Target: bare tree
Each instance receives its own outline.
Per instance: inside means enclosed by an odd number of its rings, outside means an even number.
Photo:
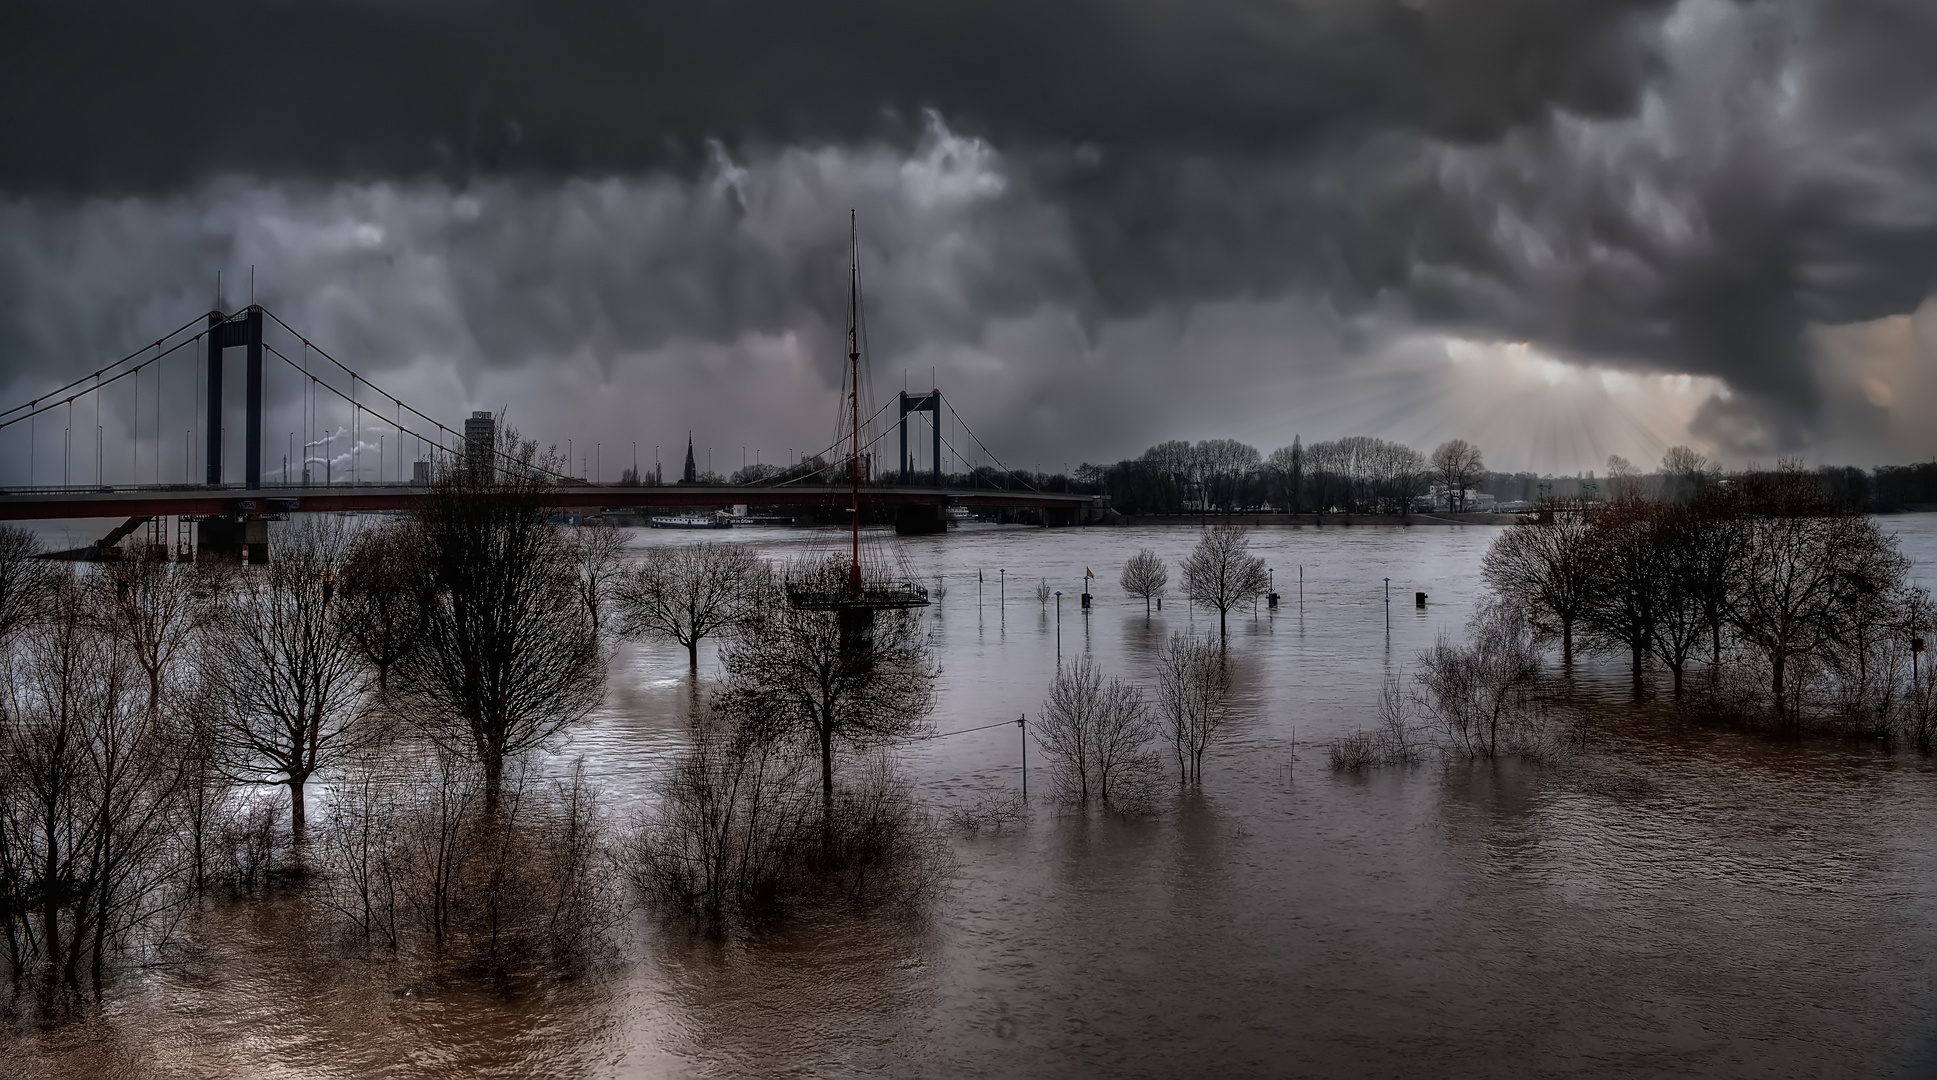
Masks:
[[[41,618],[25,631],[0,676],[0,908],[6,936],[7,960],[16,985],[39,970],[45,1009],[88,982],[96,998],[101,993],[108,956],[179,899],[169,825],[176,778],[165,733],[146,710],[145,679],[125,648],[105,629],[109,617],[97,608],[99,593],[62,574],[50,581]]]
[[[1165,595],[1168,583],[1168,571],[1164,562],[1151,549],[1145,548],[1140,550],[1125,563],[1119,583],[1126,593],[1143,598],[1146,602],[1146,617],[1150,615],[1152,601]]]
[[[1847,616],[1862,609],[1861,598],[1887,594],[1902,581],[1908,563],[1871,518],[1802,502],[1746,519],[1742,565],[1729,599],[1730,624],[1740,639],[1760,654],[1768,666],[1771,700],[1785,724],[1799,723],[1798,709],[1790,695],[1792,668],[1820,659],[1822,651],[1847,628]]]
[[[579,597],[568,546],[551,518],[553,496],[546,477],[551,465],[536,459],[536,446],[500,424],[492,469],[440,468],[419,522],[423,537],[425,582],[418,592],[425,600],[421,644],[396,666],[392,693],[397,709],[443,747],[469,756],[481,768],[486,806],[495,811],[507,760],[544,743],[594,708],[603,695],[605,669],[597,637]]]
[[[483,794],[475,764],[441,749],[426,769],[410,778],[401,844],[397,856],[402,873],[398,888],[406,906],[435,944],[441,946],[460,931],[464,883],[476,854],[475,812]],[[496,819],[497,806],[487,806],[486,817]]]
[[[210,641],[205,673],[218,688],[217,738],[226,765],[238,777],[273,781],[289,788],[291,835],[300,842],[306,830],[305,787],[312,774],[377,734],[377,725],[363,723],[369,678],[356,646],[340,629],[334,614],[335,587],[349,548],[341,519],[311,516],[279,536],[278,557],[262,569],[238,575],[225,594]]]
[[[1442,635],[1433,648],[1420,654],[1415,700],[1427,717],[1437,726],[1449,751],[1462,757],[1493,759],[1508,754],[1525,745],[1537,707],[1535,692],[1539,677],[1539,656],[1528,633],[1526,614],[1510,603],[1496,603],[1485,606],[1469,626],[1469,640],[1462,643]]]
[[[1583,616],[1591,640],[1599,647],[1623,650],[1629,655],[1633,695],[1638,699],[1643,695],[1643,665],[1656,636],[1658,611],[1666,602],[1667,570],[1662,557],[1661,516],[1659,505],[1637,497],[1614,498],[1597,514],[1587,533],[1587,561],[1594,574]]]
[[[1191,601],[1216,609],[1219,614],[1220,637],[1227,635],[1227,614],[1230,609],[1253,601],[1268,589],[1269,578],[1263,559],[1248,553],[1248,531],[1238,525],[1220,525],[1205,531],[1199,543],[1182,564],[1184,589]]]
[[[1046,579],[1040,579],[1034,590],[1034,595],[1040,605],[1048,605],[1054,593]]]
[[[1173,746],[1181,784],[1201,784],[1203,756],[1224,729],[1229,717],[1229,674],[1222,651],[1207,637],[1199,639],[1193,635],[1173,634],[1157,657],[1157,703],[1162,722],[1162,736]]]
[[[762,729],[715,714],[703,714],[694,728],[695,747],[673,767],[656,803],[626,843],[623,857],[634,883],[653,901],[704,916],[716,931],[733,918],[815,899],[862,905],[882,900],[912,904],[932,894],[951,866],[946,843],[899,778],[885,750],[869,754],[859,768],[850,771],[833,819],[816,796],[812,746],[788,733]]]
[[[1393,675],[1382,682],[1379,706],[1380,727],[1372,731],[1360,730],[1328,744],[1328,762],[1333,771],[1356,771],[1390,765],[1413,765],[1419,762],[1421,754],[1413,718],[1421,710],[1414,693],[1409,693],[1404,679]]]
[[[1456,438],[1442,443],[1433,451],[1430,459],[1434,477],[1442,486],[1447,495],[1449,509],[1463,512],[1466,508],[1466,492],[1483,472],[1485,467],[1480,449],[1466,440]]]
[[[621,576],[623,555],[627,547],[626,535],[616,527],[602,523],[583,524],[568,533],[579,596],[590,618],[595,633],[601,629],[605,603],[612,594]]]
[[[704,719],[695,726],[695,748],[676,762],[663,784],[658,802],[627,843],[626,859],[633,882],[650,898],[701,914],[717,925],[731,915],[775,902],[785,891],[794,859],[819,834],[812,780],[813,759],[800,741],[764,738],[762,733]]]
[[[349,760],[330,787],[332,811],[323,830],[321,844],[328,873],[321,894],[325,903],[342,913],[365,941],[375,940],[392,951],[401,945],[404,908],[401,848],[403,841],[402,801],[398,793],[399,770],[370,757]]]
[[[747,617],[722,652],[723,684],[717,707],[734,723],[778,737],[788,732],[809,738],[818,748],[822,769],[822,798],[830,821],[834,790],[836,745],[863,748],[893,743],[919,733],[932,706],[935,663],[918,615],[906,610],[833,612],[801,609],[776,598]]]
[[[334,613],[342,633],[357,647],[364,661],[376,671],[379,699],[388,699],[391,670],[419,645],[426,600],[420,593],[427,583],[423,536],[414,521],[392,521],[356,535],[344,560]]]
[[[1669,448],[1665,453],[1661,463],[1661,472],[1667,479],[1668,497],[1684,501],[1703,490],[1705,476],[1713,465],[1708,458],[1686,446],[1677,445]]]
[[[688,649],[690,671],[698,672],[698,642],[732,629],[747,615],[760,592],[759,566],[750,548],[736,543],[701,543],[647,547],[639,565],[616,583],[615,600],[623,633],[659,636],[681,644]]]
[[[37,557],[41,552],[39,540],[31,533],[10,525],[0,525],[0,646],[4,646],[18,630],[40,615],[53,578],[49,564]]]
[[[1058,798],[1073,805],[1086,805],[1094,800],[1109,808],[1134,805],[1146,797],[1157,766],[1146,748],[1157,732],[1141,689],[1116,677],[1106,680],[1087,653],[1059,667],[1037,722],[1031,726],[1037,743],[1049,758]]]
[[[1274,450],[1266,459],[1265,466],[1271,482],[1269,497],[1284,511],[1295,514],[1302,512],[1302,502],[1305,479],[1305,455],[1301,440],[1295,435],[1293,444]]]
[[[1575,631],[1591,599],[1594,575],[1588,552],[1588,524],[1579,513],[1556,513],[1546,522],[1522,521],[1502,531],[1483,558],[1483,579],[1501,596],[1520,605],[1539,631],[1560,638],[1563,664],[1572,663]]]
[[[1640,498],[1644,493],[1640,469],[1626,458],[1614,453],[1607,458],[1606,465],[1609,481],[1609,492],[1611,497],[1617,500]]]
[[[1688,505],[1672,505],[1659,509],[1653,533],[1655,570],[1659,583],[1651,611],[1651,644],[1654,654],[1671,671],[1674,697],[1684,697],[1686,665],[1710,642],[1719,654],[1719,619],[1712,618],[1711,611],[1719,612],[1726,593],[1726,571],[1721,576],[1722,588],[1710,587],[1719,560],[1727,560],[1728,537],[1712,516]],[[1709,601],[1712,595],[1718,600],[1712,609]]]
[[[152,717],[160,718],[165,695],[183,666],[182,660],[192,640],[192,632],[214,610],[211,601],[222,586],[223,571],[207,564],[170,563],[162,560],[125,558],[114,561],[93,582],[106,593],[102,605],[113,631],[146,676],[146,705]]]

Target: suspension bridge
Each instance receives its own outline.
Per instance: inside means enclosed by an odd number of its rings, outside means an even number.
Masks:
[[[167,543],[168,519],[176,519],[176,548],[188,545],[191,526],[221,547],[252,543],[253,524],[297,513],[408,511],[429,499],[435,470],[452,462],[502,454],[487,422],[441,419],[379,386],[262,305],[207,312],[113,362],[0,413],[0,453],[12,458],[5,471],[26,480],[0,489],[0,520],[125,518],[97,547],[105,548],[144,526],[156,544]],[[1048,489],[1040,476],[1007,468],[937,388],[921,393],[901,392],[871,411],[858,440],[845,431],[818,454],[794,454],[787,468],[769,467],[734,483],[680,482],[643,482],[635,466],[620,483],[574,470],[568,454],[545,465],[559,509],[584,513],[629,509],[715,509],[738,505],[808,508],[846,507],[850,501],[849,463],[858,453],[862,504],[889,509],[902,532],[942,532],[948,508],[1033,511],[1042,524],[1077,524],[1098,514],[1097,497]]]

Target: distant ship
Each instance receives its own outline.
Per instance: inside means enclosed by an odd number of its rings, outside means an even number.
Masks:
[[[732,515],[715,513],[706,515],[690,514],[668,517],[655,517],[650,519],[651,528],[676,529],[729,529],[736,523]]]

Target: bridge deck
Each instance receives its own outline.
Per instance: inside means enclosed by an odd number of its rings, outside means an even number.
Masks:
[[[257,490],[183,485],[135,488],[0,490],[0,520],[152,516],[208,516],[250,511],[334,512],[414,509],[429,497],[421,485],[265,486]],[[820,506],[845,504],[850,491],[844,486],[634,486],[575,484],[555,488],[558,507],[580,511],[613,508],[708,508],[744,504],[756,506]],[[861,500],[870,505],[946,505],[1080,510],[1095,505],[1098,496],[1047,492],[910,486],[862,487]]]

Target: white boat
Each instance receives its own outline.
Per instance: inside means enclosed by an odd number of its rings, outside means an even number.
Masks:
[[[672,517],[655,517],[650,519],[650,526],[654,528],[675,529],[727,529],[733,526],[735,519],[730,515],[716,513],[707,515],[689,514]]]

